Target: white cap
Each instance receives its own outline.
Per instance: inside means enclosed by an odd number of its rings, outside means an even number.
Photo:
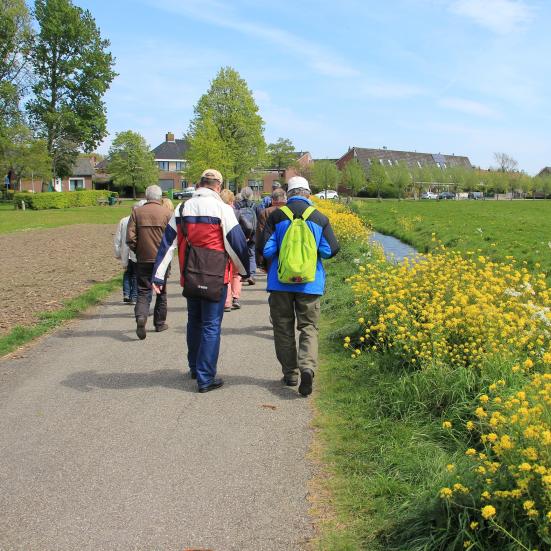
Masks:
[[[297,188],[301,188],[310,191],[310,189],[308,181],[303,177],[299,176],[295,176],[291,178],[290,178],[288,182],[287,191],[290,191]]]

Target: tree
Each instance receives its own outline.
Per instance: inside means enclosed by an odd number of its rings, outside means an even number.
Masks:
[[[403,199],[405,191],[411,183],[412,180],[407,167],[404,163],[400,162],[397,166],[393,166],[388,172],[388,177],[393,188],[398,198]]]
[[[342,174],[342,182],[346,187],[350,189],[353,194],[357,194],[366,184],[366,174],[360,162],[357,159],[353,159],[345,164]]]
[[[48,154],[45,140],[35,139],[30,129],[23,124],[13,126],[9,127],[9,144],[3,148],[2,155],[0,162],[0,172],[9,174],[11,182],[15,183],[20,181],[20,179],[25,177],[34,179],[47,180],[51,177],[51,160]]]
[[[515,172],[518,168],[518,162],[512,157],[505,153],[495,152],[494,157],[498,166],[497,169],[502,172]]]
[[[285,169],[296,165],[296,155],[294,146],[291,140],[289,139],[278,138],[277,142],[267,145],[267,155],[270,168],[276,168],[280,174],[281,177],[283,177]]]
[[[370,166],[369,180],[375,189],[377,198],[381,200],[381,190],[385,188],[389,184],[389,180],[384,168],[380,163],[374,160]]]
[[[322,190],[335,189],[341,177],[340,171],[334,162],[326,160],[315,161],[312,171],[312,181],[314,185]]]
[[[34,97],[26,104],[31,121],[47,142],[48,151],[53,160],[53,176],[60,177],[69,175],[79,150],[92,151],[107,134],[105,106],[102,99],[116,74],[113,70],[114,60],[108,49],[109,41],[101,38],[100,32],[90,12],[73,5],[71,0],[35,0],[35,15],[40,28],[31,56],[36,81],[32,88]]]
[[[209,89],[199,100],[194,110],[194,117],[190,124],[188,135],[189,145],[189,162],[187,175],[196,174],[209,167],[207,156],[208,146],[204,141],[211,138],[218,156],[227,166],[222,172],[225,182],[234,181],[239,185],[251,170],[261,164],[265,154],[266,146],[263,135],[264,123],[258,112],[258,108],[246,83],[234,69],[228,67],[220,69]],[[222,166],[209,166],[218,169]]]
[[[29,83],[28,56],[32,38],[30,15],[24,0],[0,0],[0,131],[11,123],[19,123],[19,99]]]
[[[108,171],[113,177],[114,182],[120,186],[132,186],[133,192],[133,197],[136,198],[136,191],[142,191],[149,185],[157,183],[159,171],[149,147],[145,139],[138,133],[128,130],[117,134],[111,145],[108,156]]]

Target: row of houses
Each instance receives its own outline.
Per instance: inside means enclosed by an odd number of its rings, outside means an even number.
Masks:
[[[349,161],[356,158],[367,172],[373,163],[378,163],[386,167],[404,164],[411,169],[430,167],[437,167],[443,169],[458,167],[469,169],[473,167],[468,157],[453,154],[427,153],[393,150],[385,148],[379,149],[355,147],[351,147],[338,159],[332,159],[341,171]],[[164,190],[181,190],[192,184],[187,182],[184,175],[188,146],[186,139],[176,139],[172,132],[167,132],[164,141],[152,150],[159,172],[158,184]],[[98,161],[93,155],[78,157],[71,176],[53,183],[57,191],[74,191],[80,189],[107,189],[111,183],[107,160]],[[276,168],[259,168],[250,174],[247,184],[259,193],[271,191],[274,181],[284,182],[293,176],[307,171],[315,161],[309,151],[296,152],[294,165],[281,170]],[[19,190],[38,191],[47,191],[52,186],[29,180],[22,180],[18,185]],[[551,167],[546,167],[538,175],[551,174]]]

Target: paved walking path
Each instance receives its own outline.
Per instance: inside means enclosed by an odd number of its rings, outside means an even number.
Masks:
[[[308,517],[307,482],[312,474],[306,458],[310,441],[310,400],[299,397],[295,390],[282,386],[275,357],[264,282],[243,289],[243,309],[225,314],[219,372],[227,384],[221,390],[199,395],[185,368],[185,304],[174,277],[169,286],[169,330],[159,334],[149,331],[146,341],[137,341],[130,306],[119,303],[119,295],[113,295],[105,304],[24,352],[21,358],[0,361],[0,551],[169,550],[200,549],[254,551],[299,550],[312,533]]]

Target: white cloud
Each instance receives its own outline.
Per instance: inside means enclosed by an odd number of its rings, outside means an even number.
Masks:
[[[534,16],[533,9],[523,0],[454,0],[451,4],[450,8],[452,12],[470,19],[479,25],[484,27],[498,34],[507,34],[519,29],[532,21]]]
[[[488,118],[499,118],[499,113],[490,107],[480,102],[472,100],[450,97],[442,99],[438,102],[440,106],[467,114]]]
[[[199,20],[217,27],[229,29],[248,36],[272,43],[281,49],[304,58],[313,69],[320,74],[331,77],[337,78],[355,76],[360,75],[359,71],[321,45],[303,38],[286,30],[256,22],[248,21],[239,17],[226,5],[214,0],[187,0],[183,2],[176,0],[147,0],[151,6]]]

